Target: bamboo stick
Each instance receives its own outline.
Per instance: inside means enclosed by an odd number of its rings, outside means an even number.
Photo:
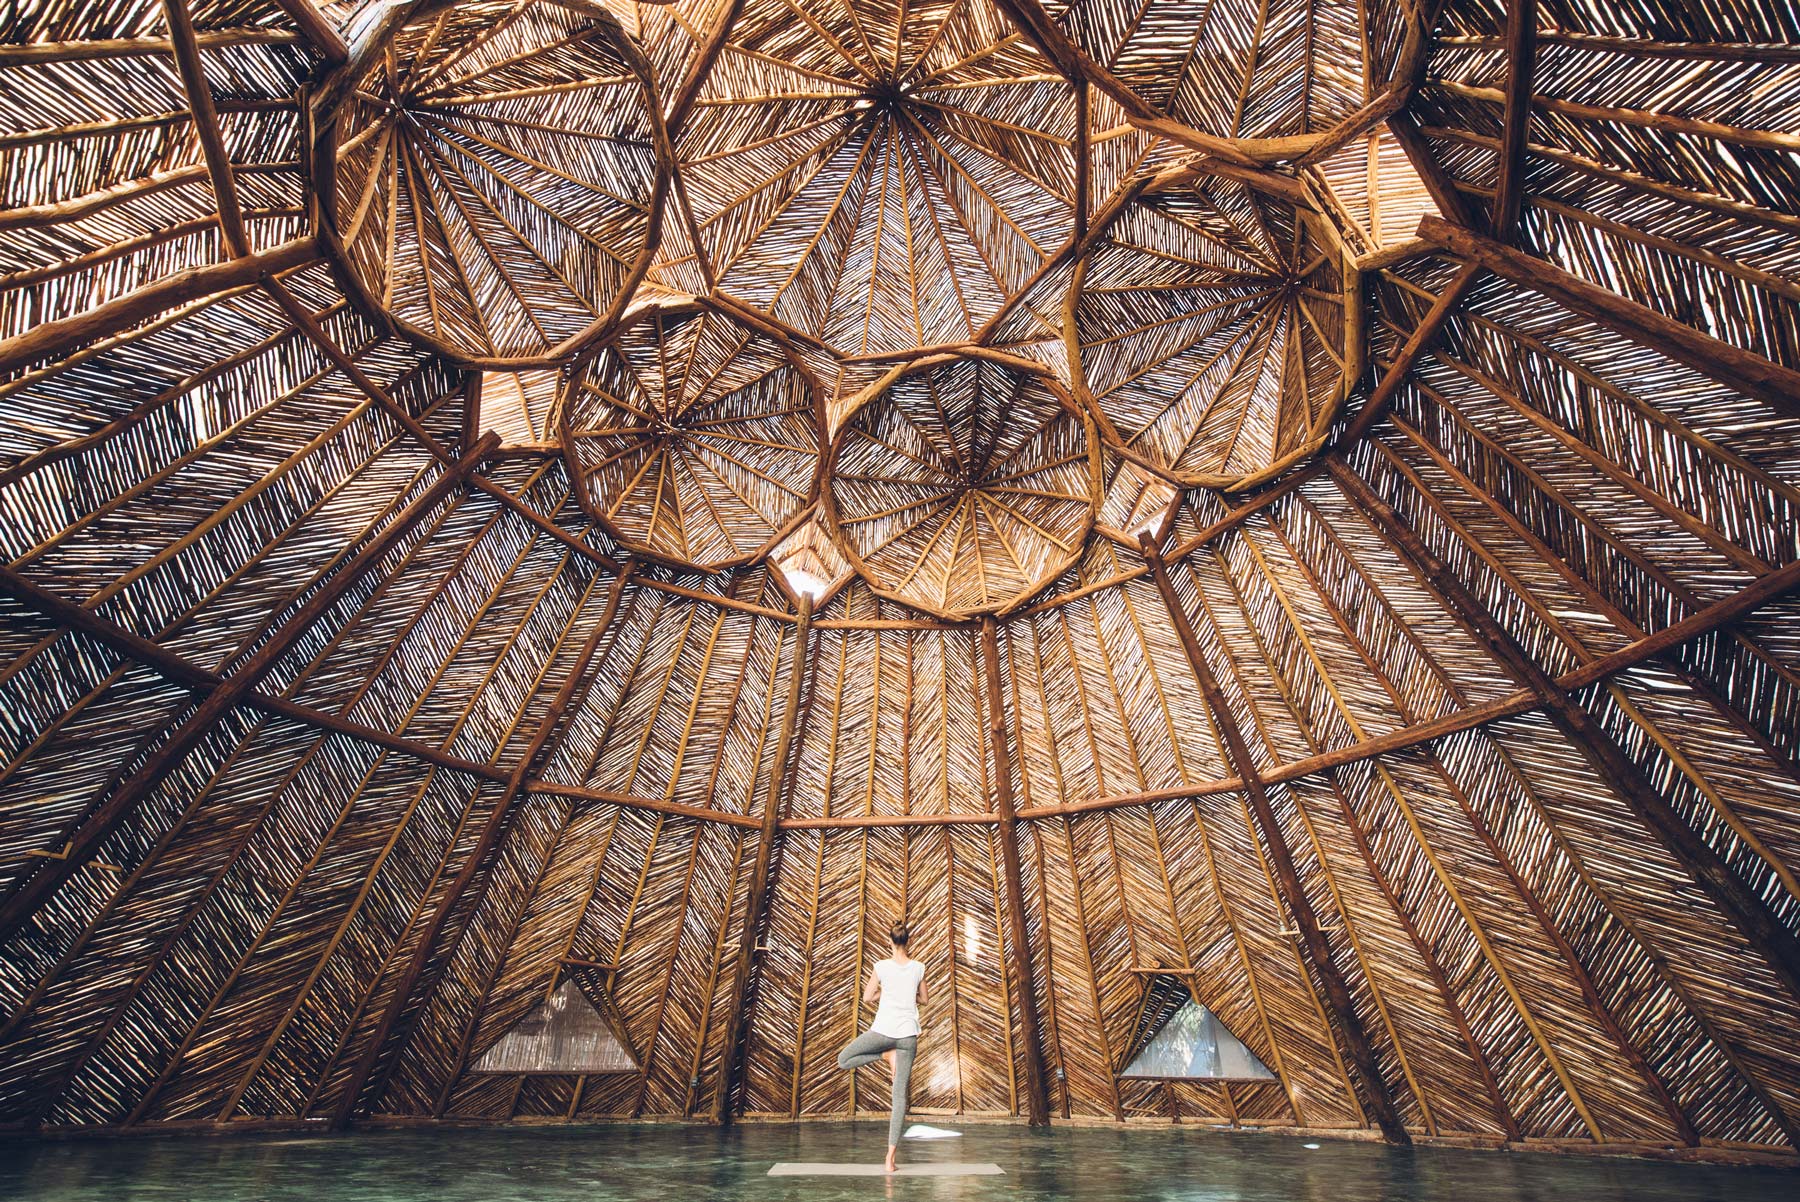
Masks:
[[[1687,824],[1607,731],[1550,679],[1517,641],[1468,591],[1459,578],[1362,479],[1335,457],[1328,462],[1333,476],[1389,543],[1417,570],[1445,607],[1516,678],[1539,698],[1551,720],[1611,789],[1731,920],[1796,998],[1800,998],[1800,943],[1760,895],[1751,890],[1717,851]]]
[[[78,869],[91,859],[109,833],[171,772],[178,768],[189,751],[208,733],[216,721],[246,699],[258,682],[274,669],[292,645],[415,524],[457,489],[494,445],[490,439],[438,478],[425,493],[371,540],[323,586],[250,657],[224,676],[197,708],[171,732],[142,765],[70,834],[63,858],[45,860],[43,866],[16,885],[0,909],[0,943],[4,943]]]
[[[513,800],[542,761],[564,713],[577,691],[590,681],[589,667],[607,633],[634,566],[629,560],[614,581],[604,613],[577,654],[568,675],[546,709],[531,738],[508,777],[458,875],[453,879],[425,924],[397,986],[351,1072],[329,1126],[334,1130],[344,1130],[354,1113],[382,1051],[412,996],[449,914],[472,883],[510,821]],[[449,960],[455,940],[443,950],[442,960]]]
[[[1573,275],[1534,256],[1506,246],[1473,231],[1427,216],[1421,220],[1418,236],[1512,282],[1531,289],[1571,311],[1601,323],[1638,344],[1692,368],[1751,397],[1759,398],[1787,417],[1800,416],[1800,371],[1776,364],[1765,357],[1721,341],[1680,322]]]

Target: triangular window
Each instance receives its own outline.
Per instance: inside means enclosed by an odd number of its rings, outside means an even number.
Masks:
[[[1157,975],[1148,982],[1130,1059],[1120,1078],[1167,1080],[1275,1080],[1273,1072],[1209,1010],[1192,997],[1187,985],[1174,976]]]
[[[572,978],[568,980],[516,1024],[477,1060],[471,1071],[479,1073],[569,1073],[590,1074],[638,1072],[640,1065],[616,1027],[588,997]]]

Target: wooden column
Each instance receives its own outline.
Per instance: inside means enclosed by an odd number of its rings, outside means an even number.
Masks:
[[[1004,715],[996,622],[986,614],[981,621],[981,645],[988,714],[988,734],[993,763],[995,804],[1002,853],[1003,883],[1012,955],[1011,962],[1019,1004],[1019,1034],[1024,1053],[1028,1120],[1032,1126],[1048,1125],[1048,1108],[1040,1043],[1035,984],[1026,926],[1016,825],[1016,812],[1011,780],[1011,756]]]
[[[448,916],[480,871],[507,826],[514,801],[525,792],[527,783],[541,762],[570,702],[592,680],[590,669],[594,655],[610,629],[637,562],[628,558],[616,576],[601,614],[511,772],[464,863],[425,924],[395,990],[354,1067],[329,1126],[341,1131],[348,1123],[380,1055],[418,983]],[[447,965],[455,948],[446,947],[440,960]]]
[[[1388,1142],[1407,1145],[1411,1142],[1376,1062],[1372,1045],[1355,1011],[1348,986],[1332,958],[1328,942],[1299,879],[1291,853],[1268,797],[1266,785],[1203,653],[1156,544],[1146,533],[1140,539],[1150,570],[1216,724],[1232,767],[1243,783],[1243,791],[1262,834],[1279,890],[1321,983],[1345,1050],[1361,1084],[1369,1110]]]
[[[17,885],[0,908],[0,945],[8,941],[72,874],[88,862],[111,833],[182,761],[219,720],[252,695],[254,689],[301,637],[356,582],[374,568],[396,542],[462,484],[466,476],[493,450],[495,439],[479,443],[470,454],[442,473],[434,484],[368,541],[236,670],[228,670],[189,716],[177,725],[130,776],[118,784],[72,835],[61,858],[43,860],[40,868]]]
[[[744,1021],[748,987],[756,966],[757,938],[766,911],[775,844],[783,808],[782,795],[803,692],[804,679],[810,664],[809,639],[813,615],[813,599],[803,592],[800,598],[786,704],[769,773],[769,790],[757,838],[745,916],[734,959],[732,985],[728,1003],[721,1071],[711,1115],[714,1122],[728,1125],[733,1116],[731,1098],[742,1070]]]
[[[1615,739],[1532,659],[1526,650],[1470,592],[1455,574],[1369,485],[1335,457],[1329,461],[1332,475],[1387,542],[1415,567],[1446,608],[1512,676],[1533,692],[1552,721],[1589,764],[1599,781],[1604,782],[1733,922],[1744,937],[1766,960],[1793,997],[1800,1000],[1800,942],[1756,891],[1743,881],[1729,863],[1680,816]]]

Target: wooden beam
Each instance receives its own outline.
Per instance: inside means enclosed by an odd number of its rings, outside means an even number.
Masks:
[[[1144,554],[1181,645],[1198,681],[1234,770],[1244,783],[1243,792],[1262,835],[1276,883],[1326,995],[1325,1000],[1336,1020],[1335,1027],[1362,1087],[1368,1108],[1388,1142],[1405,1145],[1411,1142],[1374,1055],[1374,1049],[1357,1014],[1346,981],[1331,956],[1329,944],[1304,889],[1256,763],[1206,659],[1155,542],[1146,534],[1142,543]]]
[[[81,633],[154,670],[168,680],[198,692],[207,692],[220,686],[224,678],[82,606],[37,585],[10,568],[0,565],[0,594],[7,595],[58,624]],[[465,759],[406,737],[372,727],[284,698],[252,689],[242,700],[243,705],[305,725],[385,747],[440,766],[495,780],[504,780],[506,774],[486,764]]]
[[[785,708],[769,773],[769,788],[751,867],[750,889],[735,956],[721,1055],[722,1064],[711,1116],[715,1123],[728,1124],[733,1118],[732,1096],[742,1071],[744,1019],[749,985],[757,966],[757,931],[763,924],[771,882],[775,844],[783,808],[782,797],[806,677],[810,664],[810,636],[813,614],[811,595],[801,594]]]
[[[1598,780],[1605,783],[1735,925],[1749,944],[1762,955],[1793,997],[1800,1000],[1800,942],[1763,898],[1740,878],[1732,866],[1683,819],[1612,735],[1566,693],[1464,585],[1454,572],[1366,482],[1334,456],[1328,461],[1334,478],[1386,541],[1415,568],[1446,609],[1516,679],[1536,696],[1554,724],[1589,764]]]
[[[0,45],[0,67],[162,55],[171,53],[175,46],[170,38],[145,36],[133,37],[19,43]],[[283,30],[254,27],[238,27],[197,32],[197,44],[202,49],[258,45],[292,45],[306,40],[303,34]]]
[[[574,812],[605,806],[693,819],[720,825],[744,828],[760,828],[761,820],[752,816],[723,811],[703,806],[690,805],[665,799],[547,782],[531,782],[527,787],[528,792],[561,797],[575,802]]]
[[[115,828],[167,777],[230,710],[245,702],[254,689],[316,621],[329,611],[349,588],[370,571],[402,536],[456,490],[492,447],[491,440],[439,475],[438,480],[378,534],[369,540],[239,667],[227,671],[202,701],[139,766],[90,813],[68,839],[66,852],[61,859],[45,859],[40,868],[17,883],[0,909],[0,945],[8,941],[75,871],[88,862]]]
[[[327,65],[334,67],[341,66],[348,58],[347,46],[333,24],[324,17],[312,0],[274,0],[278,7],[294,21],[301,34],[323,57]]]
[[[991,615],[984,615],[981,624],[982,669],[985,680],[989,743],[993,760],[994,799],[1002,854],[1003,886],[1019,1011],[1019,1038],[1024,1056],[1026,1100],[1029,1125],[1048,1125],[1048,1106],[1040,1042],[1035,979],[1026,924],[1016,826],[1017,817],[1011,780],[1012,762],[1004,714],[996,622]]]
[[[164,311],[201,298],[253,284],[272,275],[303,266],[321,257],[315,238],[309,235],[261,252],[210,265],[181,270],[89,310],[65,318],[43,322],[0,342],[0,376],[32,364],[59,358],[78,346],[113,336]]]
[[[76,221],[116,205],[135,200],[206,177],[209,171],[203,163],[156,172],[67,199],[0,211],[0,232],[30,228],[37,228]]]
[[[664,119],[666,130],[671,141],[677,137],[689,114],[743,7],[743,0],[730,0],[697,52],[688,74],[671,102]],[[694,248],[697,255],[704,256],[704,252],[696,239]]]
[[[1456,181],[1442,167],[1410,113],[1396,113],[1389,121],[1388,129],[1417,173],[1443,218],[1455,224],[1472,228],[1475,220],[1466,210],[1461,194],[1456,190]]]
[[[216,209],[225,243],[233,257],[242,257],[249,253],[250,246],[233,174],[231,158],[224,144],[213,99],[200,56],[200,51],[186,0],[163,0],[163,7],[170,32],[175,61],[188,101],[194,127],[212,183]]]
[[[1541,259],[1475,232],[1428,216],[1420,220],[1419,237],[1523,287],[1531,289],[1572,311],[1606,326],[1631,341],[1662,354],[1744,394],[1762,400],[1785,416],[1800,416],[1800,371],[1773,363],[1762,356],[1721,341],[1651,309],[1573,275]]]
[[[1535,68],[1537,0],[1511,0],[1507,7],[1505,46],[1507,69],[1497,183],[1490,223],[1494,236],[1502,242],[1511,242],[1522,207],[1532,90]]]
[[[419,983],[446,921],[478,874],[509,824],[513,803],[541,763],[572,699],[593,680],[590,668],[595,655],[611,628],[621,599],[636,567],[634,560],[627,560],[614,581],[602,613],[576,656],[567,676],[550,702],[487,817],[472,848],[423,927],[398,984],[350,1074],[344,1092],[328,1126],[334,1131],[347,1127],[381,1054]],[[454,954],[454,941],[443,952],[442,961],[447,964]],[[375,1093],[386,1078],[383,1074]]]
[[[1416,360],[1435,343],[1444,325],[1454,313],[1480,273],[1476,265],[1466,262],[1427,311],[1387,368],[1368,400],[1347,425],[1336,445],[1343,447],[1352,446],[1368,434],[1385,415],[1393,400],[1405,385]],[[1314,474],[1322,469],[1314,465]]]

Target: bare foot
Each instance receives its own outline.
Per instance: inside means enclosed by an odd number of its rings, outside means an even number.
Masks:
[[[882,1057],[888,1065],[891,1071],[894,1067],[896,1058],[896,1052],[892,1050],[883,1053]]]
[[[891,1173],[896,1171],[896,1156],[897,1150],[895,1146],[890,1145],[887,1154],[885,1167],[887,1172]]]

